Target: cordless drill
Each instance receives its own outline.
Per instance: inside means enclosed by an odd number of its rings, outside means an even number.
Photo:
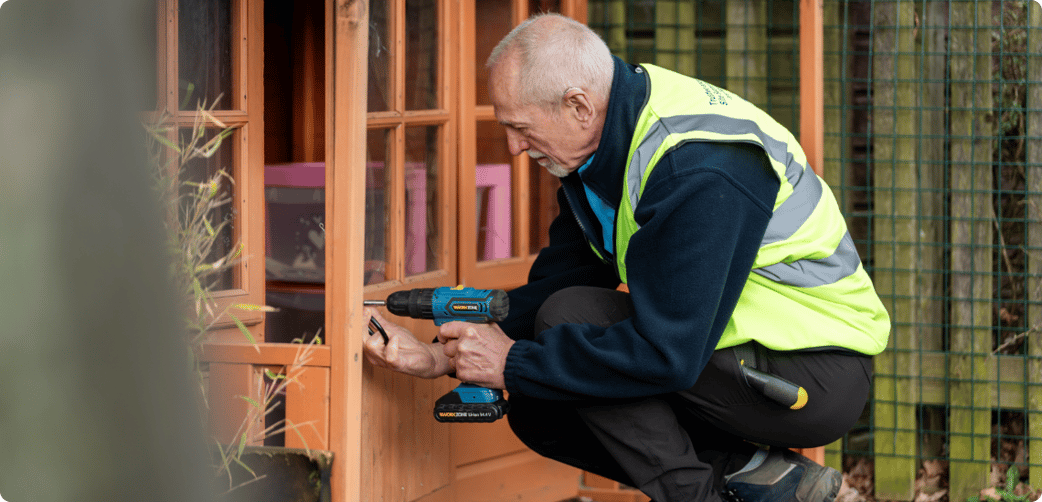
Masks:
[[[482,290],[460,286],[456,287],[422,288],[395,292],[388,296],[387,300],[367,300],[363,303],[368,306],[385,306],[391,314],[418,319],[431,319],[437,327],[449,321],[462,321],[474,323],[488,323],[505,319],[509,310],[508,298],[504,290]],[[464,383],[435,401],[434,418],[440,422],[492,422],[501,418],[508,412],[509,406],[501,391]]]

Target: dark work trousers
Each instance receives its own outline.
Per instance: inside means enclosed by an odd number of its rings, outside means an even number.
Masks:
[[[804,408],[794,411],[769,400],[743,382],[733,350],[724,349],[716,351],[692,388],[678,392],[632,399],[601,399],[581,401],[551,401],[510,394],[509,424],[520,440],[539,454],[637,488],[658,502],[719,501],[724,476],[743,467],[757,447],[750,442],[781,447],[816,447],[839,439],[856,422],[866,404],[871,376],[871,357],[835,352],[780,352],[761,349],[758,369],[783,377],[806,388],[810,399]],[[561,323],[590,323],[607,327],[631,316],[629,294],[601,288],[573,287],[554,294],[542,307],[536,319],[536,332]]]

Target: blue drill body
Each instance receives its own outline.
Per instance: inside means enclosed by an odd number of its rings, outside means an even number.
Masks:
[[[384,305],[392,314],[419,319],[431,319],[438,326],[450,321],[461,321],[481,324],[500,321],[506,318],[509,311],[508,298],[504,290],[485,290],[459,286],[455,288],[442,287],[436,288],[420,288],[392,293],[385,301],[365,302],[369,305]],[[509,406],[501,391],[464,383],[435,402],[434,417],[440,422],[491,422],[503,417],[507,413]]]

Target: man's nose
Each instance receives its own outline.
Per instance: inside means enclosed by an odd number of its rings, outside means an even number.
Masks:
[[[507,128],[507,138],[508,148],[511,155],[516,156],[528,150],[529,146],[524,136],[517,132]]]

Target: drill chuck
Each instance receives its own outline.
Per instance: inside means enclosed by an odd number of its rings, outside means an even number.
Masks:
[[[419,288],[408,290],[395,292],[390,294],[386,301],[386,307],[390,313],[400,316],[418,319],[434,319],[432,307],[433,288]]]

